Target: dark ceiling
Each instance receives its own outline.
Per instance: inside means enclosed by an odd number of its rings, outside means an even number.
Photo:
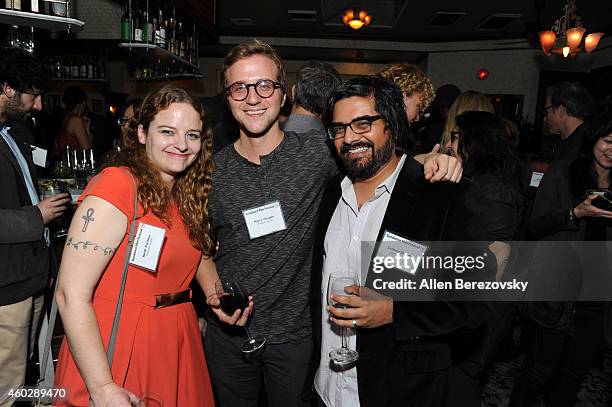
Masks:
[[[526,38],[527,33],[535,34],[539,29],[548,28],[561,16],[564,0],[405,0],[283,0],[217,0],[217,33],[223,36],[256,36],[334,38],[420,42],[436,42],[478,40],[513,39]],[[577,11],[588,31],[604,31],[612,35],[612,0],[577,0]],[[343,10],[356,4],[374,16],[371,25],[358,31],[351,30],[342,25],[340,16]],[[450,26],[434,26],[437,13],[440,20],[452,20],[454,15],[458,17]],[[500,28],[483,28],[482,23],[506,25]]]

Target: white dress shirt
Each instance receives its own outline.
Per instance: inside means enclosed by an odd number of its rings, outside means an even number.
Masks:
[[[335,210],[327,230],[324,245],[326,255],[323,264],[321,293],[322,309],[322,341],[320,365],[315,378],[315,388],[327,407],[359,407],[357,370],[355,366],[345,370],[331,369],[329,354],[333,349],[341,348],[341,329],[329,321],[329,314],[327,310],[327,287],[330,273],[334,271],[349,270],[359,273],[363,285],[367,276],[367,269],[362,269],[362,254],[368,261],[373,253],[362,253],[362,242],[372,242],[376,241],[395,183],[407,156],[403,155],[393,173],[375,189],[374,194],[359,210],[353,184],[346,176],[341,184],[342,196]],[[347,344],[350,349],[356,349],[356,335],[354,329],[347,329]],[[371,252],[373,245],[366,245]]]

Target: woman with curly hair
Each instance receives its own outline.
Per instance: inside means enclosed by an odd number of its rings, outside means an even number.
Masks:
[[[431,105],[435,97],[435,92],[431,80],[420,68],[415,65],[407,64],[391,64],[382,68],[378,75],[395,83],[401,90],[404,96],[404,103],[409,122],[412,123],[418,121],[427,108]]]
[[[92,180],[82,195],[67,237],[60,269],[56,296],[66,335],[60,352],[55,386],[67,389],[67,400],[56,400],[56,405],[88,406],[90,397],[95,406],[131,406],[149,398],[161,400],[164,406],[213,406],[214,402],[197,320],[190,299],[189,283],[196,276],[205,293],[214,293],[214,284],[217,278],[210,256],[213,249],[207,209],[212,170],[211,135],[204,131],[205,113],[198,101],[184,90],[171,86],[166,86],[145,97],[138,117],[131,125],[123,148],[114,159],[114,165],[106,168]],[[150,245],[150,251],[159,256],[155,265],[144,268],[129,264],[112,363],[106,357],[121,283],[132,217],[136,217],[136,230],[156,228],[163,230],[162,247],[156,251]],[[134,214],[135,194],[138,204]],[[140,235],[136,233],[136,247]]]

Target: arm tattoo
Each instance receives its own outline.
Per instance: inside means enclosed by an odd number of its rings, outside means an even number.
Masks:
[[[84,221],[82,232],[86,232],[86,230],[90,222],[92,222],[96,219],[93,218],[94,211],[95,212],[93,208],[88,208],[85,215],[81,217]]]
[[[111,247],[103,247],[94,242],[88,241],[83,242],[83,241],[74,242],[72,237],[68,237],[65,247],[72,247],[77,250],[85,250],[91,248],[95,251],[101,251],[104,256],[109,256],[114,253],[115,249]]]

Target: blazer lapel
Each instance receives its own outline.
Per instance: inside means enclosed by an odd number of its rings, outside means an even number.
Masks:
[[[378,234],[377,241],[381,240],[385,231],[390,230],[409,238],[420,220],[412,215],[416,204],[424,185],[423,176],[423,167],[411,158],[407,157],[403,167],[397,179]]]
[[[24,175],[21,170],[21,168],[14,154],[4,139],[5,138],[0,137],[0,154],[3,154],[6,158],[11,164],[14,168],[15,172],[20,176],[18,181],[27,192],[27,187],[24,180]]]

